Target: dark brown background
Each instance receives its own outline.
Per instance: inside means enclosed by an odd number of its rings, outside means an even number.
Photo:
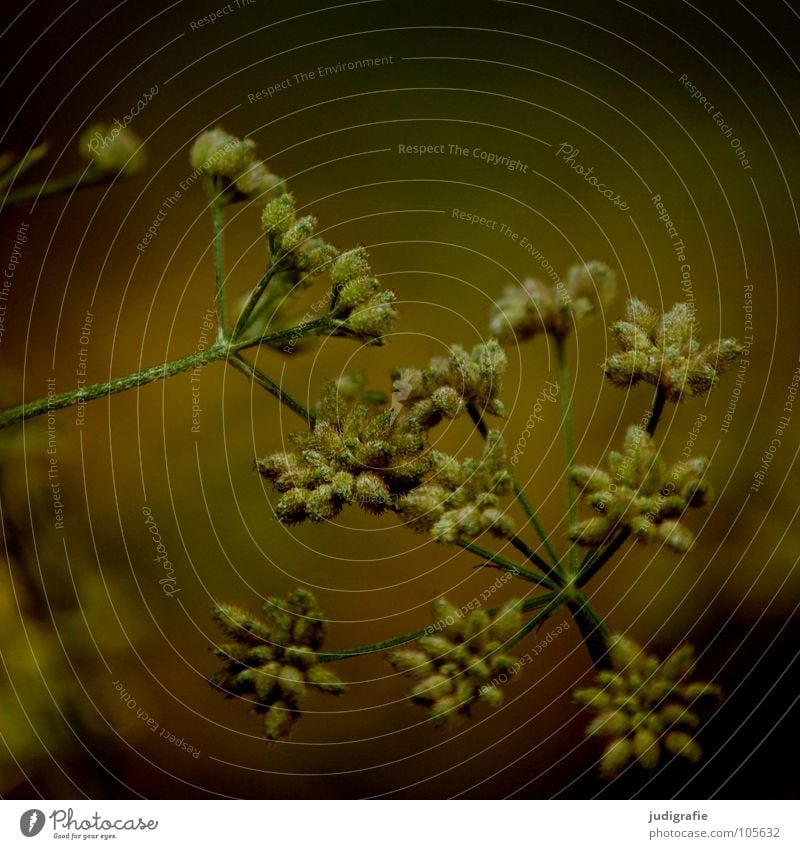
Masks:
[[[609,623],[664,652],[687,637],[699,647],[701,675],[721,681],[729,697],[701,735],[708,755],[698,770],[671,763],[651,777],[632,771],[608,786],[593,777],[597,747],[582,740],[583,717],[571,702],[571,689],[588,680],[588,660],[572,627],[507,688],[507,706],[449,734],[432,728],[403,698],[408,686],[374,656],[340,666],[352,692],[339,700],[315,698],[290,743],[265,747],[256,717],[213,693],[203,679],[214,670],[210,600],[223,597],[251,605],[300,583],[315,590],[331,620],[330,646],[347,646],[423,625],[438,593],[466,603],[497,577],[472,568],[476,561],[351,510],[333,525],[284,529],[271,516],[273,496],[251,470],[254,456],[277,449],[298,423],[234,372],[215,365],[201,374],[201,433],[191,433],[191,383],[186,376],[87,406],[85,427],[75,428],[73,410],[56,415],[56,433],[67,528],[56,532],[47,490],[45,420],[8,433],[2,509],[23,543],[27,574],[12,567],[3,578],[2,681],[0,792],[6,795],[326,797],[567,796],[794,796],[797,782],[778,768],[796,738],[797,481],[798,408],[758,494],[748,492],[775,430],[800,351],[797,328],[797,15],[785,4],[566,2],[552,6],[487,2],[303,4],[258,0],[195,32],[189,24],[220,7],[208,3],[32,4],[3,34],[5,150],[50,138],[54,155],[33,173],[40,179],[78,167],[75,137],[90,120],[121,118],[153,84],[160,92],[131,126],[147,141],[150,167],[141,179],[3,212],[2,256],[10,256],[19,222],[31,223],[11,293],[1,351],[6,403],[74,386],[80,331],[87,309],[94,315],[88,362],[90,380],[102,380],[194,350],[211,297],[210,223],[199,186],[184,192],[143,254],[136,248],[164,202],[188,175],[187,147],[199,132],[217,122],[248,136],[338,245],[367,244],[377,274],[398,293],[402,317],[390,346],[366,352],[342,340],[289,360],[265,351],[258,362],[304,398],[314,398],[326,377],[357,367],[384,390],[393,364],[421,364],[452,341],[472,345],[484,336],[490,303],[514,280],[542,272],[533,259],[503,235],[452,219],[453,207],[503,221],[533,242],[557,269],[595,257],[619,268],[622,293],[605,318],[581,329],[571,355],[578,358],[574,404],[581,461],[597,462],[651,402],[646,389],[625,394],[604,384],[599,368],[610,340],[603,327],[619,314],[627,291],[667,308],[683,296],[677,264],[650,195],[660,193],[685,241],[703,336],[744,335],[744,285],[753,284],[754,341],[741,397],[729,433],[719,431],[735,382],[730,374],[711,398],[668,409],[659,437],[668,456],[679,456],[699,412],[706,415],[696,452],[711,454],[719,499],[712,511],[689,517],[699,541],[685,558],[651,548],[631,548],[591,586],[596,604]],[[535,429],[519,468],[547,526],[563,523],[563,455],[554,405]],[[544,342],[510,351],[506,435],[513,445],[553,367]],[[236,207],[226,247],[233,289],[242,291],[259,276],[263,261],[257,207]],[[401,156],[396,146],[445,142],[507,154],[528,163],[528,174],[512,173],[469,158]],[[388,55],[393,64],[330,75],[249,104],[247,95],[309,68]],[[564,141],[629,203],[627,213],[613,207],[554,154]],[[174,565],[180,594],[167,599],[140,509],[150,506]],[[723,114],[746,149],[753,170],[745,171],[714,121],[678,82],[685,73]],[[197,759],[159,737],[119,701],[114,680],[162,727],[202,751]],[[480,450],[465,421],[440,434],[443,448]]]

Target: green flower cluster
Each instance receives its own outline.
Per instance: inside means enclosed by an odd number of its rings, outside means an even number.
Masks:
[[[568,270],[566,283],[559,279],[555,285],[544,284],[537,280],[526,280],[522,287],[508,287],[493,309],[489,324],[491,332],[503,342],[522,341],[541,333],[547,333],[560,338],[567,336],[575,324],[592,316],[600,309],[610,303],[616,293],[616,273],[602,262],[592,261],[585,264],[573,266]]]
[[[82,157],[96,174],[108,177],[119,175],[123,177],[133,177],[142,172],[146,165],[146,157],[143,143],[135,133],[128,128],[101,123],[97,123],[88,127],[81,135],[79,142],[79,149]]]
[[[219,183],[216,188],[224,200],[233,201],[249,198],[262,198],[266,195],[282,193],[285,189],[283,180],[270,172],[266,164],[255,157],[255,142],[249,139],[240,139],[218,127],[201,134],[192,145],[189,156],[191,166]]]
[[[361,246],[341,254],[334,262],[331,271],[332,290],[329,311],[334,326],[333,335],[350,337],[369,344],[382,344],[386,333],[391,329],[398,317],[394,306],[395,292],[381,289],[379,282],[372,273],[366,250]]]
[[[678,520],[688,508],[704,506],[713,500],[711,485],[703,479],[709,461],[703,457],[680,462],[668,470],[659,456],[651,436],[639,426],[630,426],[627,431],[623,452],[609,452],[609,473],[596,467],[578,466],[569,471],[571,478],[581,489],[581,496],[585,503],[598,512],[599,516],[576,522],[569,530],[569,537],[582,545],[598,546],[616,529],[627,528],[638,540],[661,540],[679,553],[687,551],[694,540],[693,533]]]
[[[419,680],[410,693],[412,701],[428,706],[431,719],[440,724],[469,714],[471,705],[480,700],[495,708],[503,702],[503,695],[493,678],[513,668],[517,659],[503,651],[504,645],[517,634],[522,626],[521,605],[515,600],[509,602],[493,615],[476,609],[463,617],[452,603],[440,598],[433,607],[438,619],[431,632],[421,638],[414,648],[396,650],[387,655],[388,661],[397,669],[409,674]]]
[[[717,384],[719,376],[730,368],[742,352],[742,345],[735,339],[720,339],[702,348],[697,338],[696,320],[693,308],[688,303],[679,303],[661,317],[645,302],[634,298],[628,301],[625,320],[618,321],[611,328],[620,351],[607,359],[604,365],[605,376],[614,384],[625,387],[641,382],[649,383],[661,388],[668,400],[676,402],[683,397],[704,394]]]
[[[444,415],[453,418],[461,412],[464,404],[471,405],[481,412],[485,411],[500,416],[505,415],[505,409],[500,399],[508,359],[496,340],[491,339],[485,343],[478,344],[469,352],[459,345],[452,346],[448,357],[435,357],[426,369],[408,368],[395,370],[394,374],[393,397],[396,403],[404,405],[415,404],[418,417],[424,419],[429,416],[434,425]]]
[[[507,466],[502,437],[497,431],[488,431],[481,460],[469,458],[462,462],[451,456],[438,452],[432,452],[434,467],[430,480],[397,499],[393,508],[414,530],[430,534],[436,540],[443,543],[453,543],[463,538],[473,538],[488,530],[497,536],[510,537],[515,533],[515,523],[500,508],[500,498],[512,492],[512,478]]]
[[[474,536],[487,529],[506,535],[514,532],[511,522],[498,510],[499,497],[511,489],[500,437],[494,433],[489,436],[482,459],[461,461],[428,447],[427,432],[445,417],[453,418],[463,413],[466,403],[480,403],[493,411],[501,408],[494,394],[501,385],[506,356],[495,342],[477,347],[470,355],[455,347],[450,358],[436,359],[427,370],[405,369],[396,376],[391,409],[375,409],[374,401],[381,399],[366,394],[361,383],[352,380],[328,383],[321,402],[315,407],[316,419],[311,431],[291,434],[298,451],[276,453],[257,462],[257,468],[282,494],[275,508],[278,519],[289,524],[305,520],[320,521],[335,517],[346,505],[356,503],[369,512],[380,513],[392,509],[419,531],[430,531],[440,541],[452,540],[461,535]],[[457,384],[447,385],[446,378]]]
[[[599,672],[596,686],[575,691],[575,699],[597,714],[587,728],[588,735],[610,738],[601,759],[601,772],[609,777],[619,773],[632,759],[648,770],[657,767],[662,750],[696,763],[703,752],[691,733],[700,724],[697,709],[710,700],[717,700],[721,693],[718,686],[703,682],[688,682],[688,677],[694,666],[694,652],[689,644],[681,646],[662,662],[657,656],[645,654],[632,639],[617,635],[611,638],[609,652],[613,669]]]
[[[308,285],[314,278],[329,270],[332,263],[338,255],[338,250],[315,235],[318,221],[312,216],[297,217],[295,201],[291,194],[286,193],[269,202],[265,207],[262,214],[262,225],[267,236],[269,251],[269,263],[288,278],[291,285],[303,284]]]
[[[319,605],[311,593],[298,589],[289,594],[286,599],[271,598],[265,603],[262,617],[256,616],[234,605],[218,603],[213,612],[214,619],[232,641],[215,647],[215,654],[225,661],[225,669],[211,677],[211,683],[228,697],[243,696],[252,698],[255,712],[264,715],[264,729],[267,739],[276,740],[287,736],[293,725],[301,716],[300,703],[309,687],[327,693],[338,694],[344,691],[344,685],[327,667],[317,662],[316,653],[323,643],[325,630]]]

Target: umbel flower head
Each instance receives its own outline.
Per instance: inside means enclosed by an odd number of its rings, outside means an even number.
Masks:
[[[697,762],[703,753],[692,735],[700,721],[697,711],[720,697],[721,691],[716,685],[688,680],[694,665],[694,652],[689,644],[682,645],[663,661],[653,655],[646,654],[632,639],[619,635],[611,637],[609,655],[613,668],[598,673],[596,686],[575,691],[575,700],[586,706],[597,715],[587,727],[587,735],[609,738],[601,762],[601,772],[608,777],[616,775],[633,759],[646,769],[655,769],[663,751]]]
[[[284,599],[271,598],[265,603],[262,616],[255,616],[235,605],[218,603],[212,613],[217,624],[230,638],[231,642],[217,646],[214,653],[225,661],[225,668],[211,678],[211,683],[228,697],[245,696],[253,700],[254,710],[264,716],[264,731],[268,741],[286,737],[301,714],[300,703],[308,688],[337,695],[345,690],[344,685],[326,666],[317,662],[317,653],[323,642],[325,630],[321,611],[315,597],[307,591],[296,589]]]
[[[570,332],[575,324],[592,316],[601,308],[610,303],[616,291],[616,274],[604,263],[593,261],[588,263],[569,267],[566,283],[560,280],[554,285],[545,284],[537,280],[527,280],[522,286],[508,287],[494,307],[490,321],[490,331],[503,342],[522,341],[540,333],[547,333],[563,338]]]
[[[109,178],[118,175],[125,177],[132,177],[141,173],[147,163],[143,143],[133,131],[118,124],[97,123],[87,128],[82,134],[79,140],[79,148],[82,158],[90,164],[92,170],[99,175]]]
[[[393,651],[387,655],[388,661],[396,668],[419,680],[409,695],[414,702],[428,706],[431,719],[437,724],[469,715],[470,707],[479,700],[497,708],[502,702],[503,695],[495,679],[515,666],[516,658],[503,651],[503,646],[518,633],[522,626],[521,605],[516,599],[509,602],[493,615],[479,609],[462,616],[453,604],[441,598],[433,607],[438,620],[430,633],[420,639],[414,647]]]
[[[298,451],[273,454],[257,462],[257,468],[283,494],[276,506],[277,517],[285,523],[326,520],[335,516],[348,504],[356,503],[373,514],[393,509],[420,531],[432,531],[441,540],[462,534],[474,536],[487,529],[508,535],[512,526],[498,508],[498,497],[508,492],[510,481],[499,435],[490,433],[482,460],[461,461],[428,447],[427,432],[444,418],[453,418],[464,412],[466,400],[460,392],[469,392],[468,398],[484,397],[487,406],[493,408],[493,396],[485,386],[499,386],[499,375],[490,376],[488,362],[492,361],[496,372],[502,371],[505,361],[492,346],[491,357],[474,351],[468,362],[482,364],[484,384],[464,379],[461,371],[438,360],[425,372],[404,373],[414,386],[398,392],[396,379],[392,409],[375,409],[381,399],[348,381],[327,384],[322,400],[315,408],[316,418],[311,431],[291,435]],[[463,351],[453,352],[453,361],[463,365]],[[441,377],[450,374],[457,386],[448,386]]]
[[[712,487],[703,479],[709,462],[706,458],[696,458],[680,462],[668,470],[659,456],[651,436],[639,426],[630,426],[627,431],[623,452],[609,452],[609,473],[596,467],[578,466],[570,470],[570,477],[581,489],[581,498],[600,515],[577,522],[569,529],[569,537],[580,544],[595,546],[601,544],[614,530],[627,528],[635,538],[644,541],[661,540],[676,551],[685,553],[692,544],[695,535],[679,521],[687,508],[708,505],[713,499]]]
[[[285,190],[283,180],[270,172],[266,165],[255,157],[255,142],[249,139],[239,139],[218,127],[201,133],[192,145],[189,156],[191,167],[220,182],[214,193],[221,190],[225,200],[240,200],[246,198],[258,198],[268,194],[279,194]]]
[[[742,352],[742,345],[735,338],[720,339],[702,348],[697,338],[696,316],[693,307],[686,303],[676,303],[669,312],[660,317],[646,302],[634,298],[627,302],[625,319],[617,322],[611,328],[620,351],[608,358],[604,365],[604,373],[613,384],[625,387],[641,382],[649,383],[661,388],[668,400],[676,402],[683,397],[704,394],[717,384],[719,376],[733,365]]]
[[[429,481],[397,499],[394,505],[395,511],[415,530],[428,533],[439,542],[452,543],[464,538],[475,538],[485,531],[504,537],[512,536],[515,531],[514,521],[500,509],[500,499],[512,491],[512,478],[507,466],[502,437],[497,431],[488,431],[481,460],[469,458],[462,462],[454,457],[433,451],[433,471]]]

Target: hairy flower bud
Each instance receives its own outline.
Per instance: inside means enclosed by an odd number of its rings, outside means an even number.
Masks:
[[[87,128],[82,134],[79,141],[79,147],[82,158],[100,175],[110,177],[117,175],[124,177],[132,177],[140,174],[146,165],[146,157],[143,143],[133,131],[120,125],[111,125],[99,123]]]
[[[646,653],[630,638],[616,635],[609,640],[609,656],[614,670],[597,673],[597,686],[575,691],[575,699],[597,714],[587,727],[587,734],[611,738],[601,759],[601,773],[608,777],[618,774],[632,759],[645,769],[653,769],[657,766],[662,749],[695,762],[701,757],[701,749],[685,729],[695,728],[699,721],[697,714],[691,710],[702,696],[720,697],[719,687],[702,682],[685,682],[694,665],[694,653],[689,645],[680,646],[664,661]]]

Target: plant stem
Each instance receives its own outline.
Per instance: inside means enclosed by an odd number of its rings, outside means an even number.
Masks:
[[[227,331],[225,293],[224,250],[224,237],[223,233],[224,221],[224,205],[221,194],[217,194],[211,201],[214,233],[215,294],[215,300],[218,328],[218,340],[221,342],[225,340]]]
[[[608,654],[607,630],[582,593],[577,598],[567,602],[567,606],[580,631],[595,667],[599,670],[607,669],[611,666]]]
[[[620,530],[608,546],[587,562],[578,573],[576,582],[578,586],[584,586],[599,570],[611,558],[630,536],[630,530],[626,528]]]
[[[457,540],[455,544],[488,561],[499,568],[503,569],[517,575],[529,581],[551,589],[556,589],[556,585],[548,578],[532,572],[500,555],[483,548],[474,543],[464,540]]]
[[[571,383],[566,348],[566,340],[564,336],[557,336],[556,341],[560,403],[562,412],[562,430],[564,437],[566,464],[566,481],[569,525],[575,524],[577,505],[577,491],[570,474],[574,464],[575,452],[575,446],[571,405]],[[577,559],[577,548],[573,542],[568,550],[568,559],[569,573],[574,575]]]
[[[34,148],[29,149],[16,164],[12,165],[7,171],[0,176],[0,189],[4,189],[10,185],[46,155],[48,148],[48,143],[45,142]]]
[[[265,272],[251,293],[235,324],[230,338],[237,339],[240,335],[247,327],[254,310],[265,290],[275,273],[275,267],[271,265]]]
[[[526,496],[516,477],[512,473],[511,477],[513,490],[517,499],[546,549],[554,564],[558,569],[560,559],[539,521],[533,508]],[[467,411],[476,428],[481,436],[486,439],[488,435],[488,428],[480,412],[474,404],[470,403],[467,407]]]
[[[651,411],[646,430],[649,435],[653,436],[662,414],[666,400],[666,394],[660,384],[656,390],[653,406]]]
[[[115,394],[201,367],[218,360],[222,359],[226,356],[225,349],[215,344],[206,350],[188,355],[182,358],[105,382],[55,395],[17,406],[0,415],[0,428],[56,410]]]
[[[313,415],[306,407],[254,365],[247,361],[240,354],[236,354],[227,360],[230,365],[247,375],[277,398],[287,407],[306,420],[310,427],[314,427],[315,419]]]
[[[544,545],[556,568],[559,569],[560,565],[560,558],[539,521],[537,516],[526,496],[517,478],[512,473],[512,486],[516,497],[518,501],[538,536]]]
[[[523,540],[515,535],[513,535],[508,538],[512,545],[539,568],[542,572],[553,580],[558,586],[563,584],[562,579],[558,572],[540,556]]]
[[[251,338],[223,344],[217,343],[203,352],[198,352],[109,381],[51,396],[11,408],[0,415],[0,429],[21,421],[33,418],[53,410],[65,408],[121,392],[163,379],[231,357],[240,351],[258,345],[283,341],[317,333],[331,325],[327,315],[300,325],[255,338]]]
[[[95,185],[104,181],[102,175],[96,174],[90,170],[83,172],[77,172],[60,178],[56,178],[41,183],[31,184],[11,192],[0,198],[0,211],[6,207],[34,197],[38,199],[52,196]]]
[[[326,652],[317,654],[315,658],[318,662],[326,663],[377,652],[407,643],[438,630],[438,623],[434,623],[429,626],[378,642],[337,651]],[[524,612],[546,605],[554,599],[554,593],[546,593],[527,600],[521,605]],[[493,608],[488,611],[489,615],[495,615],[500,608]]]

